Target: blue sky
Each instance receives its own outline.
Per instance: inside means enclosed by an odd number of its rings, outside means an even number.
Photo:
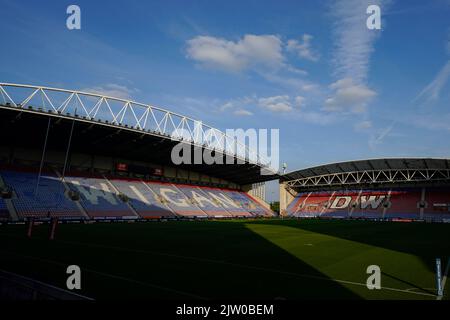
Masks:
[[[8,18],[0,30],[3,46],[0,52],[0,81],[42,85],[106,93],[160,106],[201,120],[220,129],[235,128],[280,128],[280,161],[288,163],[288,171],[329,162],[376,157],[449,157],[450,151],[450,0],[419,1],[381,0],[365,1],[353,0],[331,1],[116,1],[20,1],[0,0],[1,15]],[[366,26],[366,8],[370,3],[381,6],[382,30],[369,30]],[[66,25],[66,9],[71,3],[81,7],[81,30],[67,30]]]

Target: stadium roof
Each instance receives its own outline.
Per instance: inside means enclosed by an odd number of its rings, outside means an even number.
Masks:
[[[450,183],[450,159],[422,158],[382,158],[378,159],[357,160],[333,163],[302,169],[285,174],[280,179],[293,187],[311,188],[328,186],[331,187],[339,187],[358,184],[359,185],[393,184],[404,183],[427,183],[429,182]]]
[[[282,176],[282,180],[290,180],[334,173],[343,173],[360,171],[381,170],[404,169],[450,169],[450,159],[424,158],[382,158],[378,159],[357,160],[333,163],[302,169],[285,174]]]
[[[36,135],[39,135],[39,149],[41,141],[40,135],[45,135],[48,119],[53,119],[47,148],[62,151],[67,149],[68,137],[73,123],[75,123],[71,151],[143,161],[159,165],[175,166],[171,160],[171,150],[177,144],[182,142],[203,150],[208,149],[238,160],[240,164],[184,164],[176,167],[194,171],[242,185],[278,179],[278,174],[274,173],[259,155],[238,142],[234,151],[220,145],[231,146],[230,138],[219,130],[206,125],[199,121],[160,108],[123,99],[76,91],[35,86],[0,83],[0,120],[2,144],[27,147],[36,147]],[[261,169],[271,174],[261,174]],[[204,137],[199,143],[198,136]]]

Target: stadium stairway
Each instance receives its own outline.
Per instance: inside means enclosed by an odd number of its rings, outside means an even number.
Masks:
[[[61,174],[58,170],[55,169],[54,171],[56,175],[60,178],[65,190],[65,194],[68,194],[71,189],[63,178]],[[89,219],[89,215],[87,213],[78,201],[74,201],[74,202],[78,209],[85,219]]]
[[[103,177],[108,184],[114,192],[117,197],[120,198],[119,195],[121,194],[120,192],[110,180],[104,175],[103,176]],[[136,218],[140,217],[140,216],[134,208],[129,201],[126,201],[124,202],[133,213]]]
[[[199,187],[204,193],[206,195],[215,203],[220,206],[229,213],[230,216],[235,217],[251,217],[252,215],[243,207],[237,202],[233,199],[230,193],[230,190],[221,189],[209,187]]]
[[[211,215],[217,217],[234,217],[234,215],[227,204],[224,200],[226,195],[222,194],[222,198],[218,198],[217,194],[214,198],[214,193],[210,192],[207,191],[207,188],[201,187],[197,187],[197,188],[202,195],[213,203],[213,204],[212,208],[211,206],[205,208],[209,215]],[[231,201],[233,200],[229,199],[227,200]],[[226,194],[226,191],[223,192]]]
[[[66,176],[65,180],[70,189],[79,194],[79,200],[78,200],[91,219],[115,219],[119,218],[124,219],[134,219],[138,217],[136,215],[125,202],[121,200],[113,187],[102,176],[88,176],[71,174]]]
[[[183,196],[184,196],[187,201],[191,206],[191,208],[195,208],[194,211],[197,210],[198,214],[199,212],[199,217],[209,217],[209,216],[202,208],[199,204],[197,200],[196,200],[191,196],[190,198],[188,192],[184,193],[181,189],[181,186],[177,186],[176,184],[171,184],[172,187],[176,190]],[[186,186],[182,188],[185,188],[185,191],[187,191],[186,189],[189,189],[189,186]],[[180,214],[183,214],[183,212],[180,212]]]
[[[204,212],[209,216],[217,218],[229,217],[233,216],[223,207],[223,205],[212,197],[202,190],[202,188],[195,186],[181,185],[177,187],[180,190],[200,208]]]
[[[250,199],[250,203],[252,203],[256,207],[253,209],[253,213],[257,216],[271,217],[275,215],[274,214],[270,208],[271,207],[267,204],[265,205],[269,206],[269,208],[267,207],[263,204],[263,200],[258,198],[255,196],[245,193],[241,194],[244,195]]]
[[[155,183],[145,182],[156,195],[160,196],[161,200],[165,202],[168,207],[179,215],[181,216],[202,218],[206,218],[209,216],[194,204],[191,203],[187,197],[172,184],[168,183]]]
[[[126,196],[130,205],[140,217],[147,219],[157,218],[174,217],[178,215],[170,209],[167,205],[162,202],[148,186],[145,182],[140,179],[124,179],[110,178],[109,180],[119,192]]]

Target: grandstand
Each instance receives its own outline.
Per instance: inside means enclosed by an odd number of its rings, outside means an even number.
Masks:
[[[343,221],[347,219],[447,221],[449,214],[450,162],[443,159],[375,159],[332,164],[305,169],[280,176],[271,170],[266,161],[243,147],[243,152],[219,148],[215,142],[229,138],[218,130],[191,119],[157,107],[95,94],[52,88],[0,83],[0,237],[3,242],[0,257],[0,299],[178,299],[259,298],[267,300],[300,298],[353,299],[435,299],[433,261],[441,255],[450,266],[448,225],[441,223],[378,223],[371,221]],[[202,151],[209,151],[241,161],[232,165],[212,164],[172,164],[170,153],[177,143],[184,143]],[[264,199],[263,182],[278,179],[280,183],[280,214],[293,219],[278,219]],[[66,292],[67,265],[82,265],[84,286],[73,296]],[[367,290],[366,267],[375,263],[383,267],[383,289]],[[216,138],[200,142],[195,139],[196,133]],[[307,217],[334,219],[329,221],[299,220]],[[188,128],[188,136],[178,134],[179,128]],[[32,219],[40,223],[23,223]]]
[[[37,180],[38,175],[34,172],[22,172],[7,170],[1,170],[1,176],[5,185],[12,193],[11,201],[19,218],[36,217],[46,217],[50,213],[55,217],[82,217],[74,202],[69,199],[65,196],[65,190],[63,185],[55,175],[44,173],[41,177],[39,183],[39,188],[37,188]]]
[[[407,220],[450,221],[450,160],[446,159],[378,159],[353,161],[324,165],[305,169],[286,174],[281,178],[280,191],[281,208],[284,215],[292,217],[307,218],[315,217],[326,218],[380,219],[387,220],[400,219]]]
[[[160,108],[117,98],[82,92],[34,86],[0,83],[0,122],[2,139],[0,143],[0,187],[2,191],[0,202],[0,219],[17,221],[55,217],[65,220],[123,220],[189,218],[222,218],[274,216],[268,204],[260,197],[250,195],[254,184],[278,178],[277,174],[263,175],[261,171],[270,169],[264,160],[238,141],[232,141],[237,147],[233,151],[221,145],[220,141],[232,139],[220,131],[201,122]],[[233,157],[237,162],[232,165],[183,164],[175,166],[171,161],[171,149],[178,143],[186,143],[195,148],[217,153],[224,157]],[[199,135],[205,139],[198,140]]]
[[[206,218],[210,217],[217,218],[273,216],[272,212],[264,207],[256,200],[245,192],[228,189],[207,187],[174,183],[166,183],[136,179],[127,179],[68,175],[63,180],[57,176],[58,172],[52,175],[48,173],[42,175],[39,184],[36,189],[38,173],[26,169],[4,170],[0,168],[0,175],[6,187],[12,191],[11,198],[2,199],[2,207],[3,216],[7,217],[8,209],[4,202],[10,200],[14,213],[22,220],[31,217],[36,219],[41,218],[59,217],[61,219],[82,220],[89,219],[140,219],[186,217]]]

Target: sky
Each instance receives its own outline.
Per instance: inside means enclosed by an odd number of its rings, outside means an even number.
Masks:
[[[242,128],[280,129],[280,163],[287,163],[287,171],[338,161],[385,157],[450,157],[450,0],[410,1],[401,0],[235,1],[137,1],[34,1],[0,0],[1,15],[9,17],[0,29],[3,46],[0,52],[0,82],[10,82],[98,92],[154,105],[198,119],[221,130]],[[81,30],[69,30],[66,25],[68,5],[79,5],[81,12]],[[381,8],[381,29],[367,29],[367,7],[374,4]],[[277,186],[271,183],[267,197],[271,200],[277,196]]]

